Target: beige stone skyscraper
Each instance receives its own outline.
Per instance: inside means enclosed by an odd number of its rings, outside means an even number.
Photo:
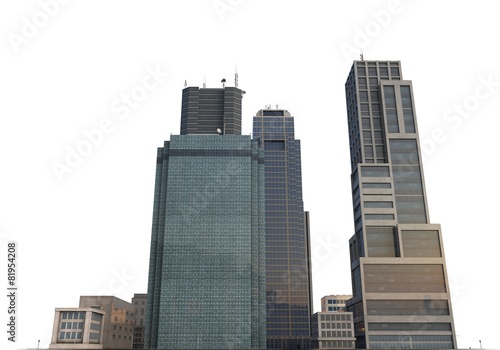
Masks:
[[[448,280],[440,225],[431,223],[427,204],[412,86],[411,80],[403,80],[400,61],[355,61],[345,84],[350,143],[354,221],[355,233],[350,240],[350,245],[353,297],[347,304],[348,311],[353,311],[355,332],[358,348],[377,349],[406,348],[445,349],[456,348],[456,341]]]

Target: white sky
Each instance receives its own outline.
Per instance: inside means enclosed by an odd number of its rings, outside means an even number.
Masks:
[[[235,64],[239,73],[239,87],[247,92],[243,101],[243,134],[250,134],[253,115],[268,104],[288,109],[295,117],[296,137],[301,139],[304,203],[311,216],[313,256],[313,283],[315,311],[320,309],[320,298],[326,294],[351,294],[348,242],[353,233],[348,137],[344,85],[353,59],[358,59],[358,47],[363,47],[365,60],[401,60],[404,78],[413,82],[421,144],[426,146],[424,169],[431,221],[442,225],[458,343],[461,348],[477,347],[498,348],[498,263],[492,238],[500,233],[493,219],[498,215],[496,199],[500,194],[495,167],[500,108],[499,17],[493,1],[445,1],[324,1],[202,0],[198,1],[120,0],[94,0],[1,1],[0,86],[0,163],[0,278],[7,294],[7,241],[16,240],[18,245],[17,344],[7,342],[8,299],[4,296],[0,303],[0,348],[12,348],[49,347],[55,307],[77,307],[80,295],[111,294],[129,301],[134,293],[146,293],[147,287],[156,151],[171,134],[179,134],[182,89],[185,81],[194,86],[218,87],[223,77],[233,87]],[[76,166],[75,158],[60,182],[53,168],[54,161],[65,165],[69,148],[89,151]],[[108,131],[91,150],[85,149],[84,132],[100,127]],[[129,108],[119,99],[132,93],[139,101]],[[149,77],[151,71],[157,71],[156,80]],[[462,115],[446,110],[463,109]]]

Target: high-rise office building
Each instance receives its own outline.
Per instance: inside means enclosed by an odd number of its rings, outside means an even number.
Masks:
[[[358,348],[377,349],[402,348],[448,349],[457,348],[440,224],[431,224],[427,204],[412,85],[411,81],[403,80],[400,62],[388,61],[355,61],[345,84],[350,142],[353,202],[355,234],[350,240],[350,245],[353,297],[347,304],[347,309],[354,314],[355,334]]]
[[[240,134],[232,125],[241,124],[241,101],[242,91],[236,88],[212,89],[205,95],[204,89],[186,88],[183,92],[182,116],[187,116],[187,130],[181,122],[181,135],[174,135],[158,150],[146,314],[145,347],[163,349],[265,349],[265,281],[264,150],[258,142]],[[191,126],[190,116],[210,115],[205,119],[199,118]],[[231,90],[232,101],[228,102],[226,90]],[[221,108],[227,104],[240,107]],[[202,105],[200,95],[206,98]],[[199,90],[198,94],[190,94]]]
[[[253,120],[253,137],[264,144],[266,206],[265,210],[266,222],[266,277],[267,299],[266,303],[267,321],[267,348],[289,349],[310,348],[310,318],[313,309],[311,280],[308,213],[303,210],[300,141],[294,138],[294,119],[287,110],[264,109],[259,111]]]

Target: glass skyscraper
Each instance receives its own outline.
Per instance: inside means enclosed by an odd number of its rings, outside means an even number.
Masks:
[[[224,89],[210,89],[210,99],[201,104],[191,101],[193,87],[183,90],[182,116],[211,114],[211,118],[199,119],[180,135],[174,135],[158,150],[157,161],[146,317],[145,348],[172,349],[265,349],[265,257],[264,150],[258,142],[233,130],[231,134],[219,133],[216,129],[229,131],[234,114],[206,113],[205,105],[223,106],[227,103],[234,105],[234,100],[239,98],[239,119],[241,115],[241,90],[232,87],[232,96],[226,101]],[[199,88],[199,96],[206,92]]]
[[[355,61],[345,83],[351,158],[351,176],[355,234],[350,240],[350,249],[353,297],[347,304],[348,310],[353,312],[357,348],[378,349],[414,348],[423,349],[456,349],[456,341],[440,224],[431,224],[427,204],[412,86],[411,80],[403,80],[400,62],[392,61]]]
[[[253,137],[264,145],[265,173],[266,285],[267,349],[293,349],[310,347],[310,318],[313,309],[311,280],[308,213],[303,210],[300,141],[294,138],[294,119],[287,110],[259,110],[253,121]]]

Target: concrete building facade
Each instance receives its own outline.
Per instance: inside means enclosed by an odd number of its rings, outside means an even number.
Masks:
[[[345,311],[345,307],[348,300],[352,299],[352,295],[329,295],[321,298],[321,312],[328,312]]]
[[[62,349],[66,350],[77,349],[103,349],[103,329],[105,312],[103,311],[90,308],[56,308],[55,313],[52,337],[49,349]]]
[[[128,349],[132,348],[133,341],[134,317],[134,309],[131,303],[113,296],[80,296],[80,308],[90,308],[94,310],[99,310],[104,311],[102,338],[103,349]]]
[[[311,349],[355,349],[355,340],[354,333],[353,316],[351,312],[339,312],[319,312],[312,315],[311,320],[312,325],[311,344]]]
[[[440,224],[431,224],[426,196],[412,84],[411,80],[403,80],[400,61],[355,61],[345,83],[351,159],[351,176],[355,235],[349,240],[353,297],[347,304],[347,309],[353,312],[357,347],[371,349],[408,348],[449,349],[457,348],[441,230]]]

